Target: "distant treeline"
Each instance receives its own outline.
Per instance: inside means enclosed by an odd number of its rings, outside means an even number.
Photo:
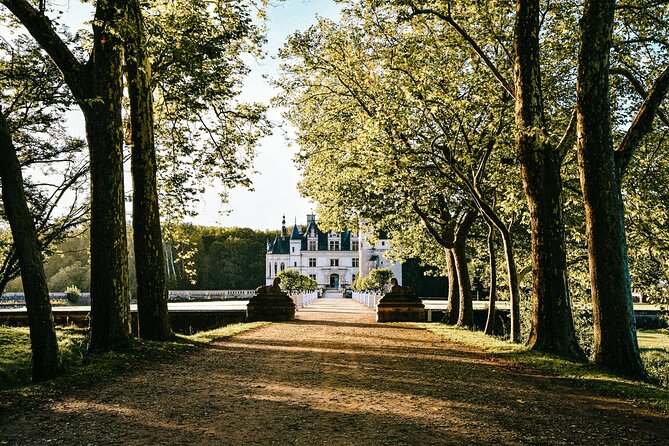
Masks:
[[[166,232],[165,253],[168,289],[195,290],[252,289],[265,283],[265,256],[267,239],[272,240],[279,231],[263,231],[246,228],[224,228],[183,225]],[[67,287],[76,286],[82,292],[90,292],[90,239],[87,231],[73,236],[62,243],[46,258],[45,271],[50,292],[63,292]],[[403,285],[413,288],[419,296],[446,296],[448,289],[447,278],[423,275],[431,268],[419,266],[418,260],[411,259],[403,265]],[[128,235],[130,287],[134,297],[137,286],[134,265],[134,251],[132,247],[132,235]],[[20,279],[16,279],[7,285],[5,292],[23,292]]]
[[[277,231],[263,231],[246,228],[222,228],[184,225],[168,232],[165,243],[166,267],[169,289],[251,289],[265,283],[265,256],[267,239],[275,236]],[[54,292],[62,292],[69,286],[75,286],[83,292],[90,291],[90,255],[89,248],[90,240],[88,231],[74,236],[59,245],[46,260],[45,268],[49,289]],[[134,296],[137,285],[134,266],[134,251],[132,247],[132,237],[129,233],[130,286]],[[4,292],[23,292],[20,279],[16,279],[8,284]]]

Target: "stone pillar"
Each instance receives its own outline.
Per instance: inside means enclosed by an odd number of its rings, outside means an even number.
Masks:
[[[425,322],[425,307],[421,300],[416,296],[412,290],[406,287],[399,286],[397,279],[393,278],[391,281],[392,286],[391,290],[382,297],[377,306],[377,322]]]
[[[262,321],[270,321],[274,322],[281,321],[289,321],[295,319],[296,306],[291,297],[290,297],[279,288],[280,278],[275,278],[272,285],[266,286],[262,286],[256,289],[256,293],[249,301],[247,308],[247,322]]]

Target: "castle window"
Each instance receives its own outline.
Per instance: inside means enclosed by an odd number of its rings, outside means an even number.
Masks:
[[[297,267],[297,262],[294,262],[294,267]]]
[[[359,259],[358,257],[354,257],[353,259],[352,257],[352,267],[359,267]]]
[[[311,251],[316,251],[317,249],[317,241],[315,240],[309,240],[308,245],[308,250]]]
[[[275,261],[274,268],[274,273],[276,276],[277,272],[277,264]]]
[[[330,265],[333,266],[339,266],[339,259],[330,259]]]
[[[285,270],[285,264],[282,262],[280,266],[280,270],[283,271]]]
[[[329,245],[329,250],[332,251],[339,251],[340,249],[340,241],[338,240],[330,240]]]
[[[316,258],[309,258],[309,267],[316,267]]]
[[[358,251],[359,247],[359,241],[357,240],[352,240],[351,245],[351,250],[356,251]]]
[[[309,274],[309,277],[314,280],[316,280],[316,274]]]
[[[268,276],[271,277],[272,275],[272,266],[270,262],[268,265]]]
[[[295,250],[295,247],[292,247],[292,251],[294,254]]]

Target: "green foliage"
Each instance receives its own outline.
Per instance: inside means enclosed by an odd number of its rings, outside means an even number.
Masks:
[[[261,27],[254,21],[253,12],[262,10],[261,4],[239,0],[220,0],[213,2],[194,0],[171,2],[156,0],[144,3],[148,42],[148,52],[152,59],[152,84],[154,92],[155,132],[158,154],[162,208],[170,211],[164,215],[170,224],[180,223],[185,215],[191,215],[199,194],[209,180],[215,179],[224,187],[223,200],[227,189],[239,185],[249,186],[255,145],[260,138],[269,134],[271,126],[265,116],[266,106],[262,104],[241,102],[239,96],[243,81],[249,71],[243,56],[250,54],[258,56],[264,39]]]
[[[81,292],[80,289],[75,286],[70,286],[65,289],[66,298],[70,303],[75,304],[78,302],[81,296]]]
[[[375,291],[379,292],[383,291],[385,286],[388,285],[390,280],[393,276],[392,270],[383,268],[381,269],[374,269],[367,275],[363,277],[359,277],[352,283],[352,288],[357,291]]]
[[[277,277],[281,279],[280,286],[283,290],[287,290],[291,292],[313,291],[318,288],[317,282],[309,277],[301,274],[297,271],[288,269],[278,273]]]
[[[173,289],[252,289],[265,283],[266,270],[265,257],[267,240],[274,237],[275,233],[242,228],[218,228],[181,225],[175,228],[178,232],[174,241],[167,242],[165,247],[168,260],[168,288]]]
[[[20,33],[16,38],[0,39],[0,108],[8,123],[10,132],[24,173],[24,187],[30,210],[34,217],[39,241],[46,255],[75,228],[80,227],[88,218],[88,203],[85,191],[88,186],[88,165],[83,141],[69,136],[65,127],[65,113],[73,104],[72,98],[58,70],[44,51],[28,36]],[[3,224],[0,239],[0,293],[6,284],[19,276],[18,260],[9,231]],[[4,220],[4,209],[0,203],[0,219]],[[35,180],[41,177],[49,180]],[[3,23],[8,19],[2,16]]]

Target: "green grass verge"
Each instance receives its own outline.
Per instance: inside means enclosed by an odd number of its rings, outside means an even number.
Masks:
[[[576,363],[557,356],[527,350],[524,346],[515,344],[477,332],[437,323],[419,325],[450,341],[480,348],[492,356],[526,366],[542,374],[556,378],[570,381],[570,383],[600,394],[630,401],[638,406],[669,412],[669,330],[639,330],[639,341],[642,359],[651,377],[660,384],[650,384],[634,381],[605,371],[591,364]]]
[[[88,339],[88,330],[75,327],[57,327],[57,334],[63,366],[62,373],[54,379],[35,385],[31,384],[31,358],[29,332],[27,328],[0,326],[0,411],[41,398],[47,398],[69,388],[86,386],[132,370],[171,360],[180,354],[205,346],[213,341],[268,324],[264,322],[250,323],[229,325],[215,330],[201,332],[188,336],[178,335],[170,342],[158,342],[135,339],[131,350],[119,353],[113,352],[88,356],[86,350]]]

